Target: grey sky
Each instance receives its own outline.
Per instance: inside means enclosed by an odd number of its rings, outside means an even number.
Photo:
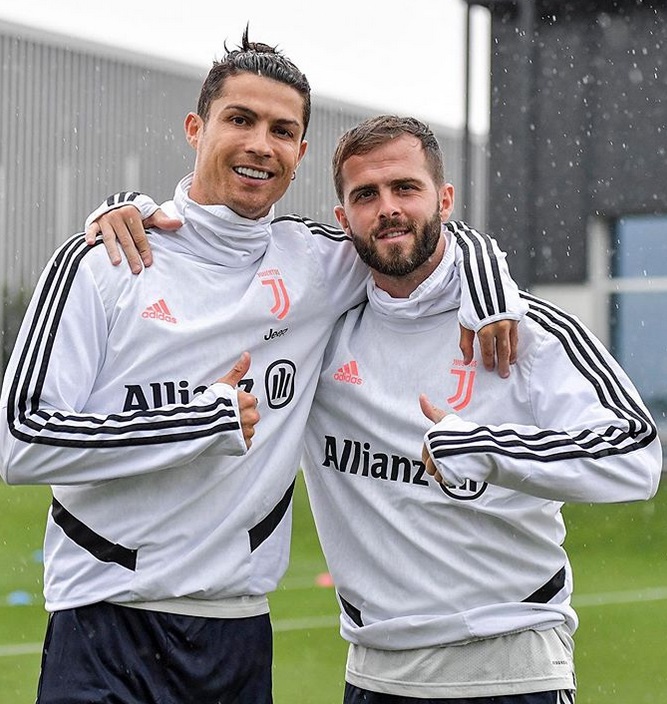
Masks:
[[[306,72],[315,93],[368,106],[379,111],[414,115],[431,122],[460,127],[464,113],[463,87],[465,2],[461,0],[339,0],[323,3],[306,0],[256,0],[232,3],[221,0],[200,0],[190,3],[179,0],[57,0],[25,0],[21,3],[0,0],[0,19],[25,24],[196,65],[204,69],[221,54],[224,40],[234,46],[249,20],[252,38],[278,45]],[[472,128],[476,131],[486,130],[488,66],[488,20],[484,9],[474,9],[475,85]]]

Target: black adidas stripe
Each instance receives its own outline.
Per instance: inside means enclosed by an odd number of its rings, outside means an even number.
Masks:
[[[273,223],[288,222],[293,222],[305,225],[314,235],[320,235],[325,237],[334,241],[351,241],[351,238],[344,233],[341,229],[331,225],[314,221],[306,217],[302,217],[294,214],[281,216],[272,221]]]
[[[221,398],[206,406],[192,407],[179,406],[165,411],[158,409],[111,414],[103,419],[87,414],[43,411],[39,406],[48,367],[51,360],[53,345],[64,308],[80,263],[90,250],[82,235],[78,234],[66,241],[57,252],[38,293],[38,301],[26,340],[19,354],[19,359],[9,395],[7,412],[8,424],[13,435],[24,442],[69,447],[111,447],[135,445],[147,445],[206,437],[239,429],[231,401]],[[99,237],[93,247],[102,243]]]
[[[139,195],[137,191],[131,192],[122,191],[124,192],[119,192],[108,197],[106,201],[107,206],[114,206],[119,205],[123,203],[130,203],[136,199]]]
[[[604,357],[591,340],[590,336],[575,318],[550,303],[526,294],[521,294],[530,304],[528,315],[546,330],[558,338],[573,364],[579,371],[595,388],[601,403],[621,418],[628,419],[637,433],[645,432],[652,425],[648,416],[616,378]]]
[[[62,281],[66,277],[73,258],[77,267],[80,259],[89,248],[80,234],[71,238],[63,244],[58,252],[40,293],[35,316],[32,321],[26,344],[21,352],[20,359],[9,396],[8,419],[11,427],[15,419],[13,412],[15,406],[18,412],[18,422],[23,423],[27,414],[36,413],[45,375],[45,366],[40,368],[40,358],[49,360],[58,320],[53,320],[50,327],[47,322],[51,316],[59,318],[71,285],[71,276],[63,287]],[[64,294],[59,307],[57,292],[64,287]],[[35,387],[30,391],[31,380]],[[20,390],[18,385],[23,378]]]
[[[479,232],[462,221],[450,221],[444,225],[454,236],[463,255],[463,269],[469,287],[474,308],[477,315],[480,320],[493,315],[506,312],[507,305],[500,273],[500,268],[497,256],[493,249],[491,238],[487,235]],[[477,264],[477,268],[472,265],[473,257]]]
[[[629,432],[612,426],[594,433],[586,429],[574,435],[554,430],[543,430],[530,434],[511,429],[492,431],[488,426],[480,426],[468,432],[434,431],[428,434],[434,458],[442,458],[463,453],[489,453],[522,459],[534,459],[546,462],[583,457],[597,458],[633,452],[650,444],[655,439],[657,430],[646,413],[622,385],[589,335],[576,319],[553,305],[527,294],[521,294],[529,303],[528,315],[548,332],[557,338],[576,369],[593,387],[601,404],[629,425]]]

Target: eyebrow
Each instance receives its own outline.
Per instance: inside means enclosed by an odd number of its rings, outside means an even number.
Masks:
[[[404,177],[391,180],[388,185],[392,188],[404,184],[422,187],[424,183],[421,179],[409,177]],[[347,197],[351,199],[360,192],[366,190],[378,190],[378,183],[368,183],[366,184],[362,184],[351,190]]]
[[[234,111],[242,112],[255,119],[259,118],[258,113],[244,105],[240,104],[230,104],[223,108],[223,112]],[[273,121],[281,125],[292,125],[297,128],[301,128],[301,122],[297,120],[285,118],[278,118]]]

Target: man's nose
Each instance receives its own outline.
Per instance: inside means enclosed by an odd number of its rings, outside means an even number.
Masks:
[[[400,203],[394,194],[390,193],[381,193],[379,199],[379,208],[378,213],[379,217],[386,218],[395,217],[401,213]]]
[[[250,132],[246,146],[249,151],[259,156],[266,157],[273,154],[270,131],[267,128],[257,124]]]

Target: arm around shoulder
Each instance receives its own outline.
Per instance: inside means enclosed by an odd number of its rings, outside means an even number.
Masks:
[[[497,367],[500,377],[507,378],[510,373],[510,365],[516,361],[518,345],[518,323],[524,316],[528,308],[510,274],[505,253],[501,251],[494,239],[459,221],[452,221],[445,224],[451,234],[455,260],[461,285],[461,299],[458,317],[461,327],[460,347],[466,364],[472,360],[474,352],[474,333],[477,333],[484,368],[490,371]]]

